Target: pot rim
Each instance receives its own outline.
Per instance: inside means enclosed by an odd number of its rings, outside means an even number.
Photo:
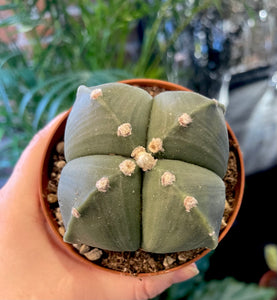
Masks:
[[[48,203],[46,189],[48,181],[48,163],[54,146],[60,139],[64,131],[67,118],[72,108],[62,113],[60,121],[55,124],[55,128],[48,137],[47,145],[43,150],[43,157],[40,165],[41,173],[39,188],[39,197],[43,213],[50,228],[51,235],[57,241],[58,245],[74,258],[90,267],[91,267],[117,274],[129,276],[133,276],[132,274],[106,268],[96,264],[88,260],[80,254],[77,251],[72,245],[64,242],[62,237],[59,232],[57,223],[55,222]],[[236,218],[240,208],[243,196],[245,179],[245,175],[243,159],[239,144],[235,135],[228,123],[226,122],[229,138],[233,140],[236,151],[236,155],[238,168],[238,182],[236,187],[234,211],[228,220],[227,225],[219,234],[218,243],[222,240],[231,228]],[[166,81],[154,79],[148,79],[139,78],[119,81],[122,83],[141,86],[156,86],[174,91],[180,90],[185,91],[191,91],[191,90],[183,86]],[[181,265],[165,270],[148,273],[140,273],[135,276],[140,277],[154,276],[167,273],[172,272],[187,266],[197,261],[209,253],[212,249],[206,249],[190,261],[188,261]]]

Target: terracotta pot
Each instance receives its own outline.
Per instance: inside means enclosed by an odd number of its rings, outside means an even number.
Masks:
[[[54,237],[59,245],[81,263],[85,263],[91,267],[103,269],[116,273],[120,273],[122,272],[107,269],[91,262],[77,252],[73,246],[64,242],[62,237],[59,233],[58,229],[58,225],[54,219],[47,200],[47,187],[49,176],[49,162],[55,146],[63,137],[66,123],[70,110],[63,113],[63,118],[56,127],[53,134],[49,136],[48,145],[44,152],[44,156],[41,167],[40,200],[42,209],[48,224],[50,227]],[[235,220],[239,210],[242,200],[244,188],[244,166],[242,156],[238,142],[230,126],[226,122],[229,137],[233,142],[235,146],[238,169],[238,182],[235,189],[235,195],[234,210],[228,221],[227,226],[220,232],[219,239],[220,242],[230,229]],[[177,90],[189,91],[190,90],[179,85],[160,80],[146,79],[133,79],[122,81],[121,82],[132,85],[141,86],[157,86],[157,87],[172,91]],[[142,273],[137,276],[144,276],[155,275],[176,270],[192,263],[198,260],[210,252],[211,250],[207,249],[193,259],[179,266],[166,270],[153,273]]]

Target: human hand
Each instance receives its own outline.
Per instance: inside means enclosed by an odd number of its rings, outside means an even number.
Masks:
[[[62,115],[60,115],[34,137],[20,158],[12,175],[0,192],[0,299],[7,299],[122,299],[145,299],[152,298],[159,294],[174,283],[184,281],[198,274],[198,270],[195,263],[181,269],[166,274],[139,278],[130,276],[111,274],[103,270],[90,268],[84,264],[81,264],[62,250],[52,237],[40,208],[38,185],[40,178],[39,171],[43,152],[46,147],[48,134],[54,129],[50,126],[61,121]]]

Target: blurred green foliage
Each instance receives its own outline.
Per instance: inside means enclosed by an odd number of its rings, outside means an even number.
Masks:
[[[59,112],[71,106],[77,88],[81,83],[90,86],[135,77],[157,78],[166,79],[166,72],[163,63],[167,50],[172,44],[178,35],[197,14],[211,6],[219,7],[219,0],[198,0],[192,1],[170,0],[134,0],[130,1],[120,0],[101,0],[97,1],[85,0],[74,1],[68,0],[47,0],[43,1],[33,0],[7,0],[5,5],[0,6],[1,17],[0,27],[14,29],[9,31],[10,35],[10,42],[0,40],[0,132],[2,141],[0,147],[1,154],[0,167],[8,167],[13,165],[21,152],[35,132]],[[159,36],[159,31],[170,18],[178,18],[178,25],[170,41],[160,41]],[[15,35],[21,39],[19,45],[14,39]],[[128,45],[132,46],[129,50]]]
[[[275,290],[270,288],[263,288],[258,286],[257,284],[240,282],[231,277],[227,277],[222,280],[217,280],[205,281],[205,273],[209,267],[209,259],[213,252],[211,254],[207,255],[197,262],[197,266],[200,271],[198,275],[187,281],[175,284],[163,293],[152,300],[271,300],[275,295]]]

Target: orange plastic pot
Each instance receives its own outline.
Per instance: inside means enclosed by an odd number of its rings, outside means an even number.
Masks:
[[[41,165],[40,198],[42,210],[49,226],[52,234],[61,248],[62,248],[74,258],[80,262],[86,264],[92,268],[98,268],[106,270],[110,272],[123,274],[121,272],[108,269],[100,266],[88,260],[77,252],[73,246],[63,241],[63,239],[58,230],[58,225],[54,219],[47,200],[47,186],[50,174],[49,165],[50,159],[56,144],[63,138],[66,123],[70,110],[64,112],[62,118],[58,124],[56,124],[56,128],[52,131],[53,133],[48,139],[47,147],[44,151],[43,158]],[[240,208],[243,196],[245,178],[244,175],[244,167],[242,155],[238,142],[233,132],[228,123],[227,124],[229,139],[232,140],[236,151],[235,153],[237,161],[238,171],[238,181],[235,190],[235,194],[234,209],[229,219],[226,227],[220,232],[219,241],[220,242],[230,229],[235,220]],[[175,91],[180,90],[185,91],[189,91],[189,89],[179,85],[164,81],[151,79],[132,79],[122,81],[120,82],[132,85],[144,87],[149,86],[155,86],[166,90]],[[173,271],[186,266],[198,260],[210,252],[211,250],[207,249],[193,259],[181,265],[166,270],[153,273],[142,273],[137,276],[147,276],[156,275]]]

